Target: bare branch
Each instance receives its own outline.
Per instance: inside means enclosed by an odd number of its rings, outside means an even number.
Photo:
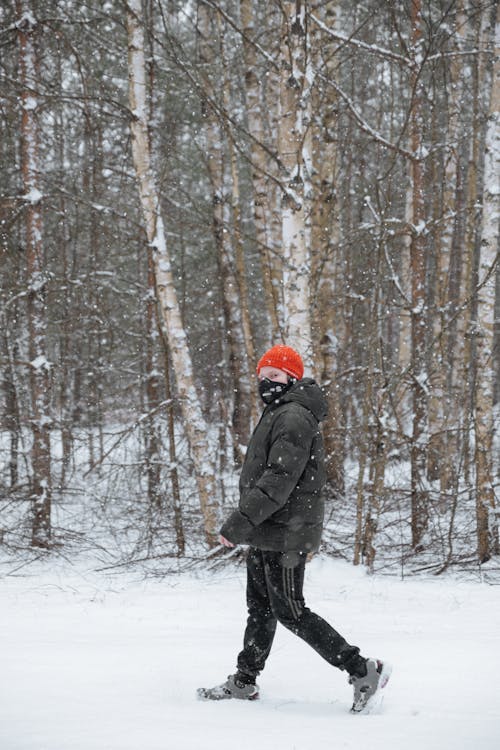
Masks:
[[[324,32],[337,41],[350,45],[379,56],[402,64],[407,67],[411,67],[411,60],[404,56],[393,52],[387,49],[371,44],[362,41],[336,32],[326,26],[322,21],[312,14],[308,17],[317,24]]]
[[[368,124],[356,107],[350,98],[332,79],[328,78],[323,74],[318,74],[319,78],[329,85],[332,86],[342,99],[347,105],[350,112],[361,129],[376,141],[391,150],[409,159],[413,160],[417,158],[416,155],[396,144],[390,142]]]

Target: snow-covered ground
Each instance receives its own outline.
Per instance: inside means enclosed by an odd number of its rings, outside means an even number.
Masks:
[[[344,674],[330,667],[301,641],[279,627],[270,660],[260,679],[261,701],[205,703],[196,701],[195,688],[214,684],[230,674],[241,643],[245,616],[243,567],[228,567],[213,573],[187,573],[142,581],[137,573],[110,577],[82,565],[72,566],[59,560],[30,567],[1,579],[0,644],[0,750],[218,750],[231,747],[240,750],[360,750],[497,750],[500,746],[500,701],[497,678],[500,673],[500,588],[486,584],[454,578],[406,579],[371,576],[345,563],[318,557],[307,567],[306,602],[367,654],[392,660],[394,670],[380,714],[359,717],[349,714],[351,691]]]

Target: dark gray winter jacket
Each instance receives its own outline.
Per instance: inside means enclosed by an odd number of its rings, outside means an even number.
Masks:
[[[327,414],[326,401],[319,387],[314,380],[306,378],[297,382],[278,401],[266,406],[250,440],[240,478],[240,507],[232,513],[223,526],[220,533],[231,542],[248,544],[264,550],[309,552],[318,548],[321,537],[324,513],[322,490],[326,479],[323,443],[318,424]]]

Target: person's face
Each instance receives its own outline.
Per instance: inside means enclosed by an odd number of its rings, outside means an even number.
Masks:
[[[258,374],[259,381],[267,378],[271,381],[281,383],[286,385],[288,382],[288,377],[287,373],[280,369],[275,367],[267,366],[263,366],[260,370]]]

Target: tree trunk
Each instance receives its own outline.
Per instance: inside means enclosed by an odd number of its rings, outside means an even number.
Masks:
[[[185,535],[183,522],[182,509],[177,462],[177,455],[175,435],[175,426],[174,411],[172,399],[170,359],[168,349],[164,345],[165,377],[165,394],[168,402],[167,413],[169,444],[169,460],[170,462],[169,471],[172,490],[172,499],[174,515],[174,523],[177,551],[179,557],[183,556],[185,551]]]
[[[181,317],[159,201],[159,197],[153,173],[148,136],[145,63],[141,0],[130,0],[127,10],[129,93],[131,116],[132,154],[148,241],[152,248],[155,276],[156,295],[162,332],[168,344],[177,384],[178,393],[190,450],[194,465],[200,504],[203,516],[207,544],[211,547],[217,543],[217,509],[213,463],[207,437],[208,429],[202,413],[193,374],[193,369],[185,330]]]
[[[230,155],[232,196],[232,227],[233,243],[235,251],[235,274],[238,293],[238,305],[241,311],[241,318],[243,337],[246,355],[243,359],[242,365],[248,368],[239,374],[239,381],[240,400],[249,404],[249,410],[245,409],[245,415],[248,411],[249,420],[242,433],[246,445],[253,425],[256,423],[259,410],[257,389],[253,387],[255,378],[255,371],[257,360],[255,351],[250,312],[250,303],[248,291],[247,276],[241,226],[241,204],[239,170],[234,141],[229,131],[227,135]]]
[[[155,278],[154,265],[151,248],[147,248],[147,285],[148,291],[146,304],[145,329],[145,392],[148,417],[145,427],[146,431],[145,440],[145,458],[148,494],[148,500],[151,506],[157,510],[161,510],[162,506],[161,475],[161,460],[162,444],[158,420],[157,408],[160,402],[160,393],[159,368],[157,362],[157,341],[158,329],[157,312],[158,308],[155,297]],[[166,371],[165,380],[169,377]]]
[[[482,217],[482,235],[480,247],[479,288],[477,307],[476,350],[477,373],[476,386],[476,405],[474,418],[475,439],[476,497],[478,556],[480,563],[488,560],[492,554],[498,554],[498,530],[495,515],[495,500],[493,482],[492,448],[494,403],[493,398],[494,376],[492,367],[493,363],[495,292],[496,281],[495,264],[499,262],[500,244],[500,196],[498,185],[500,170],[500,143],[499,139],[500,117],[500,88],[498,84],[500,77],[500,5],[498,5],[496,23],[496,44],[493,70],[488,84],[491,94],[488,122],[486,131]]]
[[[283,281],[286,322],[285,336],[288,343],[300,351],[307,367],[312,367],[312,340],[310,298],[310,281],[311,277],[308,216],[306,202],[310,197],[311,156],[308,139],[311,115],[310,54],[306,20],[307,1],[301,4],[288,0],[282,3],[282,18],[280,59],[281,75],[280,90],[279,157],[284,171],[281,178],[282,190],[282,247],[284,267]]]
[[[4,361],[3,368],[3,385],[5,404],[4,422],[6,431],[9,435],[9,483],[11,490],[17,485],[19,474],[19,450],[20,434],[21,430],[19,417],[17,389],[14,374],[14,368],[12,362],[16,346],[14,345],[14,352],[11,352],[11,345],[9,339],[7,325],[7,316],[2,316],[2,322],[5,327],[2,333],[2,353]]]
[[[20,74],[22,87],[21,152],[21,169],[25,203],[25,230],[28,297],[28,324],[30,371],[31,416],[32,446],[31,450],[33,519],[32,524],[32,546],[49,548],[51,537],[51,474],[49,378],[50,365],[46,355],[45,287],[47,279],[45,275],[40,180],[39,131],[37,115],[38,105],[36,91],[38,72],[36,41],[37,22],[26,0],[18,0],[17,5],[19,42],[20,46]]]
[[[412,74],[411,78],[413,97],[411,116],[411,146],[413,157],[411,165],[412,199],[412,232],[410,248],[411,283],[411,337],[412,349],[411,356],[412,402],[413,408],[411,450],[411,467],[412,545],[417,550],[421,545],[428,521],[427,459],[428,441],[428,377],[425,352],[426,346],[426,212],[424,196],[424,163],[422,133],[423,104],[419,62],[422,52],[422,29],[421,0],[412,0],[411,9],[412,37],[411,42],[412,64]]]
[[[272,204],[275,187],[266,175],[270,167],[269,158],[264,147],[266,139],[263,117],[264,99],[263,80],[258,74],[257,53],[255,48],[256,32],[256,21],[254,9],[255,0],[240,0],[240,13],[243,36],[242,41],[245,72],[244,79],[248,128],[252,138],[250,146],[251,175],[253,192],[253,215],[257,247],[261,258],[262,282],[266,309],[269,321],[268,338],[273,341],[281,340],[280,313],[281,272],[273,255],[272,220]]]
[[[314,302],[311,306],[311,315],[313,323],[313,339],[315,343],[314,361],[327,398],[329,416],[323,427],[328,481],[335,494],[344,495],[345,430],[340,402],[340,387],[337,379],[340,330],[338,311],[340,300],[335,268],[338,263],[340,222],[339,223],[336,187],[338,183],[337,134],[338,120],[337,112],[338,96],[333,86],[322,92],[316,87],[313,99],[313,110],[316,114],[313,124],[313,153],[314,195],[312,215],[311,266],[311,280]],[[321,34],[316,26],[310,42],[315,61],[315,67],[319,67],[322,60],[327,60],[325,72],[331,80],[337,75],[332,38]],[[326,4],[321,16],[329,28],[334,28],[336,18],[337,0]]]
[[[160,393],[160,373],[158,345],[158,334],[162,332],[158,319],[158,306],[156,298],[154,261],[152,251],[149,246],[144,254],[143,248],[139,248],[138,268],[140,273],[144,266],[144,256],[146,260],[147,295],[144,321],[145,325],[144,348],[143,396],[146,401],[146,410],[149,416],[145,424],[145,464],[148,499],[151,509],[161,515],[163,508],[163,495],[161,483],[162,475],[162,462],[161,457],[163,449],[158,410],[161,398]],[[155,34],[147,34],[148,52],[148,78],[150,94],[149,98],[148,123],[154,122],[155,104],[153,93],[155,89],[156,65]],[[148,0],[145,10],[144,23],[151,22],[153,15],[152,1]],[[162,341],[165,351],[165,374],[164,381],[169,391],[170,377],[165,342]],[[172,410],[170,403],[167,407],[170,416]],[[168,401],[171,395],[166,395]]]
[[[198,30],[200,38],[199,47],[207,96],[203,106],[206,135],[206,157],[212,191],[213,231],[221,280],[221,288],[230,364],[233,388],[225,395],[233,400],[232,424],[235,463],[240,464],[243,456],[242,446],[247,445],[251,424],[250,361],[245,343],[240,290],[236,275],[237,260],[232,241],[229,196],[230,192],[224,138],[224,127],[212,103],[218,96],[213,81],[215,61],[223,57],[222,42],[218,14],[207,7],[204,3],[200,3],[198,10]],[[224,80],[222,84],[224,102],[225,84]],[[213,47],[218,40],[218,49]]]

